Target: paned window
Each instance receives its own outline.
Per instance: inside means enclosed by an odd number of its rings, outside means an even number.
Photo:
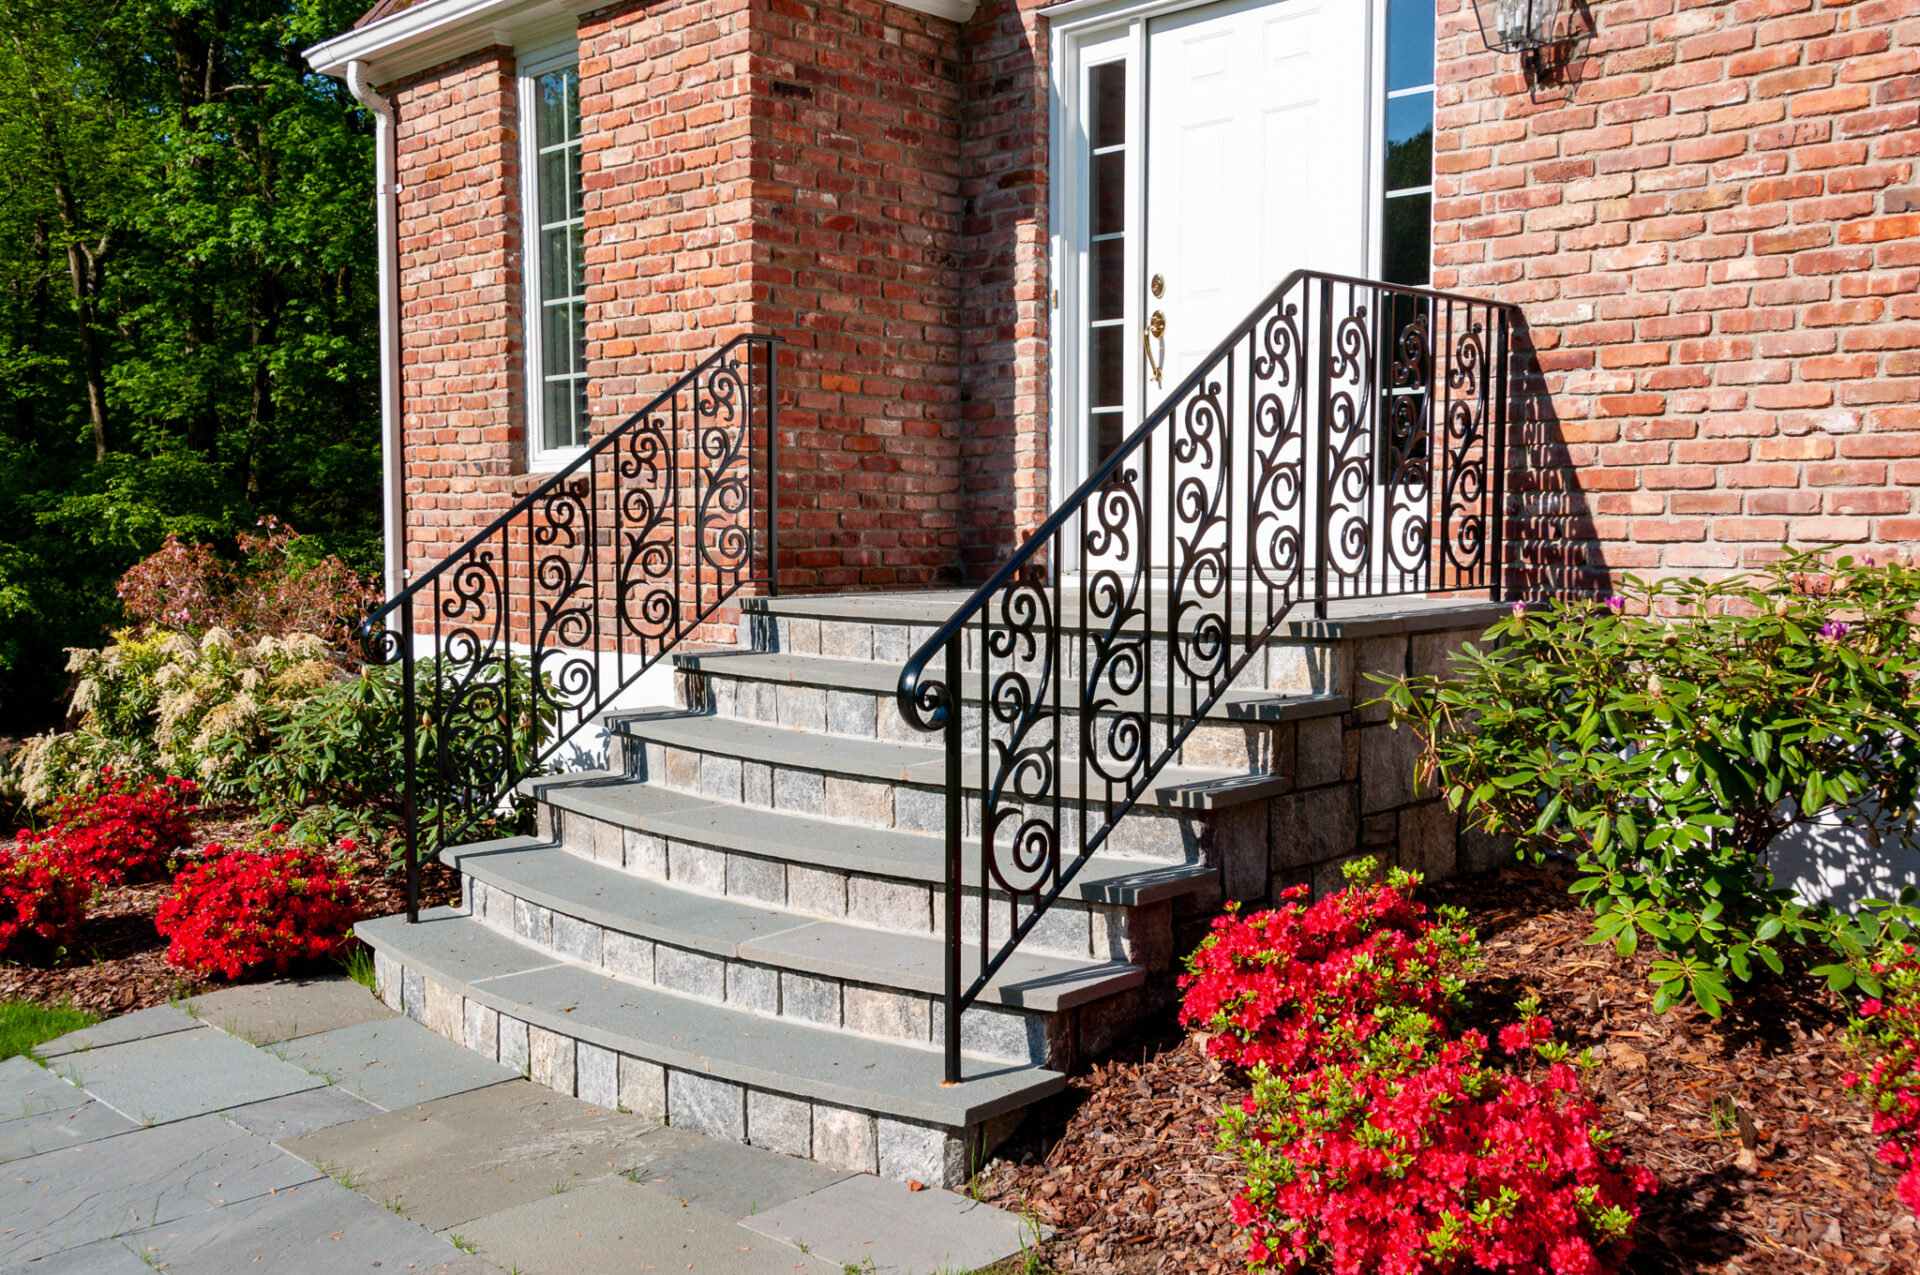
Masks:
[[[535,460],[560,458],[587,443],[589,436],[584,324],[585,318],[579,79],[576,63],[536,64],[522,78],[523,119],[532,118],[526,141],[527,300],[531,430]]]
[[[1386,33],[1386,82],[1381,277],[1386,282],[1425,286],[1430,279],[1435,38],[1435,0],[1389,0]]]
[[[1117,447],[1124,435],[1126,344],[1126,194],[1128,175],[1127,62],[1113,61],[1088,67],[1088,225],[1086,385],[1092,460],[1096,467]]]

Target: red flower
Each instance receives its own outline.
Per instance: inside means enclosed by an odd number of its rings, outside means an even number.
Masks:
[[[29,937],[55,943],[64,942],[84,919],[91,892],[89,887],[70,873],[64,864],[47,854],[0,848],[0,955]]]
[[[265,967],[283,974],[296,964],[338,956],[345,950],[356,909],[353,889],[330,858],[321,850],[287,845],[270,834],[258,847],[238,847],[195,860],[177,875],[174,892],[160,906],[155,925],[169,940],[168,961],[203,975],[220,974],[233,980]]]
[[[1872,1060],[1864,1075],[1851,1070],[1840,1077],[1841,1085],[1863,1100],[1871,1110],[1870,1132],[1884,1139],[1876,1148],[1876,1156],[1887,1166],[1903,1172],[1898,1191],[1909,1207],[1920,1213],[1920,965],[1907,949],[1904,959],[1877,963],[1874,970],[1882,975],[1883,996],[1862,1001],[1848,1033],[1858,1053]]]
[[[1247,1185],[1229,1206],[1232,1220],[1247,1230],[1249,1267],[1353,1275],[1430,1275],[1474,1269],[1513,1275],[1612,1275],[1628,1255],[1639,1198],[1658,1184],[1599,1138],[1599,1114],[1570,1065],[1537,1061],[1553,1025],[1533,1013],[1499,1031],[1501,1049],[1528,1064],[1529,1074],[1512,1075],[1487,1064],[1488,1041],[1479,1032],[1449,1032],[1464,975],[1479,964],[1478,949],[1456,913],[1433,922],[1405,893],[1415,879],[1398,874],[1383,885],[1356,885],[1309,907],[1291,890],[1275,912],[1221,918],[1189,962],[1182,1021],[1211,1027],[1210,1053],[1253,1069],[1253,1091],[1226,1106],[1219,1126],[1221,1142],[1245,1164]]]
[[[15,835],[20,848],[38,851],[60,861],[69,874],[85,882],[113,885],[151,880],[162,874],[169,858],[190,844],[195,784],[176,777],[130,781],[107,768],[102,770],[105,790],[60,802],[51,809],[52,825],[45,833],[22,830]]]

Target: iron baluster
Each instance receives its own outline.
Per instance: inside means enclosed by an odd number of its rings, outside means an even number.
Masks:
[[[358,632],[368,664],[401,667],[401,829],[410,921],[418,918],[420,856],[454,842],[501,809],[521,780],[537,771],[584,726],[749,583],[773,589],[778,445],[775,337],[743,336],[728,342],[642,409],[605,434],[368,617]],[[712,479],[690,537],[681,524],[679,401],[690,393],[711,424],[696,446],[710,463],[695,468]],[[696,574],[697,595],[683,594],[686,555],[714,561],[713,587]],[[757,355],[765,349],[769,391],[760,405],[750,383]],[[767,491],[765,551],[758,550],[756,491]],[[423,641],[417,621],[422,610],[432,619]],[[767,431],[764,449],[751,439],[756,427]],[[755,482],[759,456],[765,456],[765,482]],[[663,438],[663,421],[672,421],[675,435]],[[628,640],[635,641],[635,660],[625,659]]]
[[[906,662],[897,696],[905,720],[946,735],[948,897],[944,1045],[946,1078],[962,1076],[962,1015],[1172,760],[1299,603],[1325,618],[1327,600],[1434,588],[1495,588],[1502,486],[1504,406],[1458,415],[1448,406],[1467,384],[1506,385],[1508,308],[1485,308],[1486,322],[1457,327],[1447,293],[1304,272],[1291,276],[1121,440],[1021,546]],[[978,783],[978,965],[969,974],[963,945],[968,783]],[[980,712],[978,777],[962,763],[969,700]],[[969,639],[980,664],[977,688],[963,665]],[[1005,896],[1009,932],[995,928],[996,894]],[[1055,679],[1070,676],[1080,701],[1070,707]],[[1461,535],[1446,530],[1470,510],[1480,521]],[[1458,563],[1443,577],[1435,542]],[[945,682],[927,675],[944,651]],[[1265,593],[1265,612],[1255,618],[1254,589]],[[1335,290],[1347,301],[1336,322]]]

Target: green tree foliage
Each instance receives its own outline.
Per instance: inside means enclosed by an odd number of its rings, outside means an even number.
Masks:
[[[30,712],[62,687],[65,646],[95,646],[119,613],[112,583],[167,535],[226,543],[265,514],[282,518],[366,571],[378,557],[377,327],[371,120],[338,81],[311,73],[298,51],[352,24],[363,0],[0,0],[0,618],[0,711]]]

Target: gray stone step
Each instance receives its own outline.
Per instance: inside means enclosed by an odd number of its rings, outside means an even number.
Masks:
[[[1471,597],[1431,597],[1407,595],[1329,600],[1325,619],[1313,616],[1311,602],[1298,603],[1274,634],[1279,639],[1348,639],[1489,625],[1509,611],[1509,604]],[[936,590],[750,597],[741,599],[742,614],[863,625],[910,625],[927,629],[913,644],[916,648],[971,598],[970,590]],[[1082,613],[1076,590],[1062,589],[1062,618],[1070,627],[1077,624]],[[1149,612],[1164,629],[1166,609],[1164,593],[1156,592]],[[1232,616],[1236,631],[1242,631],[1244,612],[1237,582]],[[1255,593],[1255,615],[1266,605],[1264,594]],[[886,659],[889,654],[856,657]]]
[[[733,898],[701,894],[633,876],[582,858],[538,838],[516,837],[443,850],[440,859],[488,888],[551,911],[552,947],[563,955],[593,965],[611,965],[613,957],[599,931],[612,932],[735,963],[884,988],[936,994],[944,989],[944,943],[930,935],[910,934],[821,919]],[[998,972],[982,993],[983,1002],[1047,1012],[1070,1008],[1140,984],[1145,972],[1120,960],[1097,961],[1022,951]],[[977,950],[963,951],[963,979],[969,984],[979,967]],[[669,987],[687,994],[700,994],[689,987]],[[633,970],[616,968],[611,971],[633,977]]]
[[[1469,598],[1402,597],[1333,602],[1326,619],[1313,619],[1310,606],[1296,606],[1238,672],[1234,687],[1293,695],[1346,695],[1357,701],[1372,698],[1378,690],[1358,674],[1367,646],[1413,641],[1415,672],[1464,638],[1475,640],[1508,610],[1507,605]],[[838,595],[746,600],[740,632],[742,645],[761,652],[808,655],[902,666],[968,596],[955,590],[934,593]],[[1169,656],[1164,615],[1155,614],[1143,636],[1153,684],[1164,687]],[[1071,637],[1059,653],[1069,680],[1077,676],[1082,628],[1077,604],[1068,608],[1062,628]],[[979,628],[966,629],[962,650],[967,669],[978,669]],[[1244,612],[1236,608],[1231,627],[1237,642],[1245,638]],[[1007,668],[1007,659],[997,654],[991,665],[997,674]],[[930,669],[936,677],[944,670],[944,659],[936,659]]]
[[[681,707],[712,712],[716,715],[805,730],[924,746],[938,742],[938,737],[907,722],[897,702],[898,666],[878,662],[776,652],[731,651],[676,655],[676,698]],[[1285,694],[1270,690],[1233,688],[1224,691],[1185,740],[1175,761],[1187,765],[1254,771],[1269,769],[1293,741],[1292,723],[1323,720],[1348,711],[1352,701],[1344,694]],[[1149,685],[1126,695],[1102,695],[1095,718],[1104,732],[1122,715],[1144,714],[1157,748],[1169,738],[1168,706],[1171,701],[1184,721],[1195,704],[1184,681],[1169,687],[1163,661]],[[1080,678],[1070,675],[1058,678],[1060,729],[1067,748],[1076,749],[1082,728]],[[984,687],[977,675],[962,678],[964,738],[971,748],[979,745]]]
[[[684,791],[695,791],[752,805],[781,806],[778,777],[763,803],[730,788],[745,783],[744,765],[754,764],[776,772],[796,772],[916,788],[924,794],[944,792],[945,758],[941,748],[818,733],[681,709],[665,709],[605,715],[611,734],[646,748],[647,779]],[[1199,812],[1225,809],[1285,792],[1286,782],[1272,775],[1235,773],[1209,768],[1168,766],[1144,790],[1135,809]],[[1096,802],[1123,798],[1124,788],[1106,783],[1089,769],[1086,799]],[[1062,801],[1079,802],[1082,791],[1078,766],[1058,777]],[[983,787],[979,756],[967,755],[961,768],[963,787],[977,792]],[[879,821],[849,813],[849,821],[898,827],[897,817]],[[722,765],[709,765],[704,758],[714,758]]]
[[[896,693],[900,668],[874,661],[838,659],[824,656],[748,650],[718,650],[674,655],[675,667],[722,678],[856,692],[892,699]],[[1227,689],[1205,716],[1210,719],[1246,722],[1280,722],[1331,715],[1346,711],[1351,706],[1347,696],[1324,694],[1285,695],[1270,690]],[[1102,713],[1138,712],[1147,703],[1152,713],[1165,714],[1169,700],[1164,682],[1145,691],[1100,704]],[[1061,707],[1079,713],[1079,685],[1062,685]],[[961,693],[964,702],[979,702],[979,680],[967,679]],[[1183,689],[1174,698],[1175,705],[1185,707],[1188,697]]]
[[[555,808],[638,833],[812,868],[938,885],[946,880],[945,841],[941,834],[849,824],[809,816],[745,806],[638,782],[609,771],[535,777],[522,782],[522,791]],[[1171,864],[1096,853],[1080,868],[1063,898],[1120,907],[1139,907],[1203,892],[1216,883],[1217,870],[1200,863]],[[977,889],[981,874],[976,854],[963,858],[963,883]],[[614,856],[603,852],[594,856],[606,861]]]
[[[568,1094],[636,1110],[664,1110],[668,1120],[777,1149],[799,1144],[798,1129],[806,1128],[815,1159],[851,1141],[864,1146],[881,1174],[949,1186],[965,1178],[969,1159],[991,1143],[994,1122],[1064,1088],[1065,1076],[1046,1068],[968,1059],[961,1084],[944,1086],[939,1052],[762,1015],[629,984],[540,952],[451,909],[428,909],[417,926],[395,916],[358,924],[355,932],[374,948],[382,998],[440,1033]]]

